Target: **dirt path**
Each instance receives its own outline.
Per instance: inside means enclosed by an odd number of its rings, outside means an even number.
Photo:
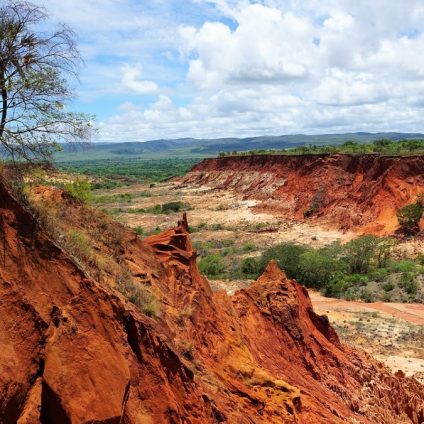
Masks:
[[[398,319],[400,319],[416,325],[424,325],[424,304],[412,304],[390,303],[377,302],[369,303],[342,300],[340,299],[326,298],[315,292],[311,291],[310,294],[314,307],[320,310],[324,310],[325,308],[329,308],[333,310],[342,309],[349,311],[357,311],[369,309],[379,311]]]

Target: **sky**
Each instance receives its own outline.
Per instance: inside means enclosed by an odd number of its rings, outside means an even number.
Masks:
[[[214,0],[32,0],[37,4],[45,6],[51,15],[51,26],[56,20],[68,24],[78,34],[80,51],[85,62],[76,88],[78,96],[70,107],[74,110],[96,115],[99,141],[143,141],[152,139],[240,137],[304,133],[309,134],[368,131],[424,132],[424,0]]]

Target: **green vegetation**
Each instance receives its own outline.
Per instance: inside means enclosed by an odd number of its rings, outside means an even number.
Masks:
[[[424,154],[424,140],[420,139],[407,139],[399,140],[379,139],[369,143],[361,143],[351,140],[346,141],[342,144],[336,145],[332,145],[328,144],[322,145],[309,144],[308,146],[301,146],[282,149],[264,149],[244,151],[220,152],[219,157],[232,156],[242,156],[272,154],[295,155],[312,155],[341,153],[350,154],[370,154],[393,155],[400,156],[418,154]]]
[[[131,203],[133,199],[140,197],[152,197],[151,193],[145,191],[138,193],[121,193],[117,194],[93,195],[91,199],[91,204],[112,203]]]
[[[424,267],[421,256],[414,260],[397,260],[392,257],[393,239],[365,235],[342,245],[337,243],[318,249],[313,249],[306,246],[289,243],[280,244],[265,251],[259,256],[244,257],[246,245],[237,247],[233,243],[224,245],[223,241],[214,241],[195,244],[200,257],[199,264],[200,270],[210,278],[229,279],[256,279],[264,270],[270,260],[276,260],[278,264],[286,273],[289,278],[293,278],[305,286],[319,290],[326,296],[344,298],[351,300],[358,299],[368,302],[376,300],[391,301],[424,301]],[[252,251],[257,248],[252,244]],[[251,246],[246,250],[251,253]]]
[[[18,160],[32,161],[49,159],[52,153],[60,149],[60,142],[76,142],[89,140],[92,132],[92,117],[69,111],[68,104],[74,96],[74,86],[82,60],[77,45],[77,38],[75,33],[65,25],[60,25],[49,31],[51,23],[47,12],[44,8],[25,1],[3,0],[0,5],[0,89],[2,100],[0,108],[0,155],[13,161]]]
[[[91,183],[85,178],[77,177],[77,179],[71,183],[64,184],[64,189],[76,199],[82,203],[87,202],[91,199]]]
[[[57,164],[60,170],[72,173],[77,173],[95,177],[101,179],[94,188],[115,188],[116,186],[138,182],[142,183],[157,182],[165,180],[175,176],[182,176],[200,160],[192,158],[186,159],[182,158],[176,159],[171,158],[163,159],[121,158],[116,159],[94,160],[84,160],[68,162],[61,162]]]
[[[401,208],[397,212],[397,218],[401,227],[402,231],[406,234],[413,234],[419,232],[419,222],[423,216],[424,208],[423,204],[424,202],[423,196],[419,196],[416,202],[405,206]]]
[[[202,273],[210,277],[220,277],[225,271],[225,266],[224,262],[222,258],[219,254],[212,254],[202,258],[199,262],[199,268]]]

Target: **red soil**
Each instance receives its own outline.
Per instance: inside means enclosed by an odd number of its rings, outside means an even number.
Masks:
[[[261,207],[298,220],[304,220],[304,213],[310,210],[311,215],[308,219],[317,219],[345,231],[351,229],[359,233],[370,233],[378,235],[392,234],[398,227],[396,216],[397,209],[416,200],[418,194],[424,193],[424,156],[398,157],[388,157],[373,155],[305,155],[301,156],[271,155],[241,156],[206,159],[197,165],[181,180],[183,184],[207,185],[219,189],[231,189],[247,198],[257,199],[263,202]]]
[[[382,365],[365,354],[342,345],[327,319],[314,313],[307,291],[271,263],[263,275],[250,287],[230,297],[223,292],[213,294],[206,279],[198,272],[185,218],[176,228],[141,241],[130,231],[122,228],[121,260],[131,268],[134,281],[155,293],[161,305],[161,315],[155,319],[149,318],[129,303],[111,287],[88,278],[72,259],[48,238],[30,213],[0,183],[0,422],[5,423],[234,423],[297,423],[314,424],[343,423],[416,424],[424,422],[424,387],[415,380],[393,375]]]

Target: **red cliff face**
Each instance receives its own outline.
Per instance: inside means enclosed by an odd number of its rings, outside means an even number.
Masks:
[[[231,189],[247,198],[263,201],[261,207],[278,212],[288,217],[298,219],[317,219],[343,230],[351,229],[360,233],[372,233],[378,235],[392,234],[398,226],[396,215],[397,209],[416,200],[417,195],[424,192],[424,156],[398,157],[388,157],[373,155],[339,155],[305,155],[301,156],[271,155],[244,156],[207,159],[198,164],[182,179],[182,183],[207,185],[219,189]]]
[[[222,292],[214,293],[196,267],[196,253],[191,244],[185,218],[175,228],[141,242],[131,231],[122,228],[121,260],[130,268],[135,281],[155,293],[161,308],[158,318],[149,318],[127,301],[111,287],[88,278],[69,256],[48,238],[29,212],[0,184],[0,423],[242,423],[287,423],[326,424],[337,423],[418,424],[424,422],[424,387],[412,379],[391,375],[385,367],[364,354],[342,345],[327,319],[314,313],[306,290],[290,279],[273,262],[252,286],[230,297]]]

